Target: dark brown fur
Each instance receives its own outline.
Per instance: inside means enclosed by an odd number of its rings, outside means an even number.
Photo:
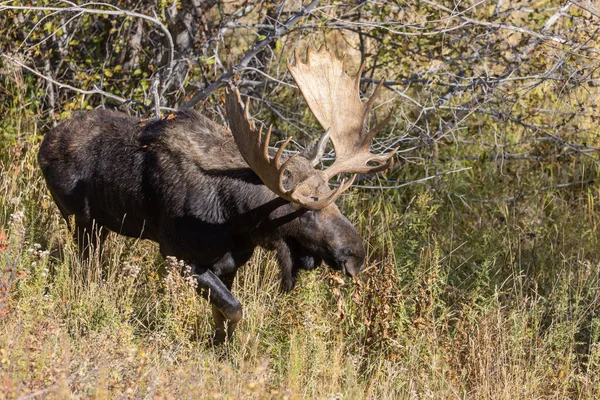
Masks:
[[[95,110],[63,122],[45,136],[38,158],[49,189],[64,217],[74,215],[80,245],[85,252],[89,234],[96,235],[101,227],[128,236],[148,239],[158,242],[163,256],[174,256],[191,264],[201,287],[209,290],[217,327],[216,340],[221,341],[232,332],[242,315],[241,306],[229,291],[236,272],[251,256],[256,246],[276,251],[282,274],[282,290],[293,289],[299,269],[311,269],[324,262],[353,276],[363,267],[365,256],[364,246],[356,230],[333,204],[320,211],[309,211],[278,197],[267,188],[243,160],[230,133],[210,120],[193,111],[182,111],[157,121],[145,122],[114,111]]]

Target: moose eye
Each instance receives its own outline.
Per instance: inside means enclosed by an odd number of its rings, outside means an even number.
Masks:
[[[353,252],[350,248],[346,248],[341,251],[342,256],[346,257],[344,258],[349,258],[354,256]]]
[[[283,174],[283,180],[282,180],[284,188],[287,190],[291,190],[294,186],[294,178],[293,174],[289,170],[285,170]]]

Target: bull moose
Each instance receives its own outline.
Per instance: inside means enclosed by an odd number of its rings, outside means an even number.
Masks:
[[[389,118],[368,133],[365,129],[365,123],[382,83],[366,103],[360,102],[359,85],[362,67],[353,78],[344,72],[345,62],[326,49],[312,53],[309,48],[306,62],[302,62],[296,53],[294,64],[288,63],[288,68],[310,108],[326,132],[306,151],[287,156],[284,151],[291,138],[287,139],[274,155],[269,154],[270,127],[263,138],[263,128],[257,129],[249,114],[249,101],[244,105],[236,88],[225,96],[229,131],[193,110],[181,110],[161,119],[146,121],[118,112],[102,109],[87,112],[61,123],[45,136],[37,158],[50,191],[65,220],[74,215],[76,240],[84,253],[93,239],[101,243],[108,230],[132,237],[148,239],[158,242],[162,256],[173,256],[190,264],[199,290],[210,301],[215,322],[214,342],[221,343],[231,336],[243,313],[241,304],[230,291],[236,271],[249,260],[257,246],[275,251],[280,268],[282,290],[289,291],[294,287],[299,270],[309,270],[324,263],[353,277],[363,268],[367,254],[358,232],[333,202],[351,186],[356,175],[332,190],[327,181],[342,173],[365,173],[381,171],[390,165],[394,151],[381,155],[372,154],[369,148],[373,137]],[[324,170],[316,169],[328,140],[333,142],[336,158],[330,167]]]

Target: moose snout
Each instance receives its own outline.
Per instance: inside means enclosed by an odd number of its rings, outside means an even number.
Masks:
[[[357,275],[360,271],[364,269],[365,264],[364,260],[360,260],[350,259],[344,263],[343,268],[345,272],[348,276],[353,277]]]

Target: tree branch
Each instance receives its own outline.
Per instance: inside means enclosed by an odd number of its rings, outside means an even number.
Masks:
[[[546,41],[562,45],[566,45],[576,47],[581,50],[588,51],[596,54],[600,54],[600,50],[589,46],[582,47],[566,39],[546,34],[545,32],[556,20],[562,11],[568,9],[568,6],[564,6],[558,14],[549,20],[549,26],[545,26],[542,33],[537,32],[526,28],[510,25],[503,23],[497,23],[478,20],[467,17],[448,8],[428,0],[423,0],[423,2],[445,12],[449,13],[451,17],[460,19],[470,24],[517,32],[534,37],[541,41]]]
[[[149,107],[145,104],[136,100],[128,99],[118,96],[100,89],[94,86],[94,89],[90,90],[81,89],[55,80],[24,64],[18,60],[5,54],[0,54],[0,56],[8,60],[22,68],[39,77],[63,89],[68,89],[84,95],[92,95],[97,94],[114,100],[121,103],[133,103],[140,104],[146,108]],[[164,107],[160,107],[161,110],[174,111],[174,108]]]
[[[423,183],[432,179],[438,178],[445,175],[466,171],[472,169],[472,167],[459,168],[459,169],[441,172],[430,176],[412,181],[407,181],[400,183],[398,183],[402,181],[392,181],[400,184],[397,184],[392,186],[374,185],[352,185],[353,188],[386,190],[391,189],[397,189],[415,184]],[[338,187],[340,184],[331,184],[332,187]]]
[[[175,61],[174,51],[175,51],[173,38],[167,28],[158,18],[135,12],[126,10],[122,10],[117,7],[110,4],[94,2],[68,7],[34,6],[20,6],[6,5],[7,2],[0,4],[0,11],[9,10],[34,11],[70,12],[77,12],[81,14],[111,15],[116,16],[123,16],[142,19],[157,25],[165,35],[167,39],[169,47],[169,59],[166,72],[162,80],[164,82],[168,81],[174,69]],[[87,8],[88,5],[109,7],[113,10],[102,10],[94,8]]]
[[[590,6],[586,6],[582,4],[579,2],[571,0],[568,0],[569,2],[582,9],[588,12],[594,16],[598,18],[600,18],[600,12],[597,11]]]
[[[203,89],[182,105],[182,108],[190,108],[192,107],[233,78],[238,71],[247,67],[251,59],[255,56],[265,47],[275,40],[288,33],[290,29],[300,20],[314,9],[320,0],[314,0],[309,4],[298,11],[280,26],[269,33],[266,38],[254,44],[251,50],[246,53],[238,64],[234,66],[231,70],[224,73],[215,81]]]

